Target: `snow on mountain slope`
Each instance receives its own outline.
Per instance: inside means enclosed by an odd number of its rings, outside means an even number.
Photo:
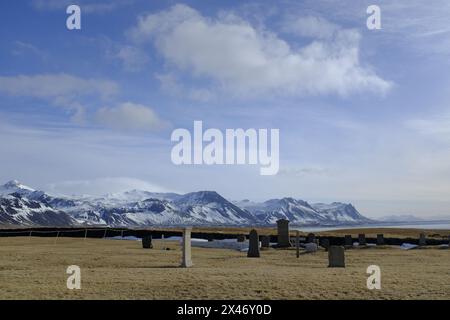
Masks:
[[[180,224],[183,222],[182,215],[172,204],[165,200],[153,199],[147,199],[142,201],[132,202],[123,202],[119,204],[116,202],[112,204],[97,199],[97,202],[90,203],[85,201],[74,207],[63,209],[73,215],[78,221],[82,221],[91,224],[101,224],[115,226],[130,226],[168,224]]]
[[[160,194],[162,198],[176,199],[174,201],[170,201],[163,199],[150,198],[145,200],[129,201],[141,199],[143,194],[149,196],[154,194],[141,191],[137,192],[133,190],[131,198],[130,194],[122,195],[109,195],[103,198],[96,198],[79,200],[75,206],[65,207],[58,207],[74,216],[80,222],[86,222],[92,224],[100,224],[117,226],[130,225],[136,226],[143,225],[175,225],[188,224],[195,225],[218,224],[229,225],[254,223],[255,219],[251,214],[237,207],[225,199],[215,192],[206,191],[190,193],[183,196],[171,194]]]
[[[359,213],[352,204],[347,204],[338,202],[334,202],[330,204],[319,203],[313,204],[312,207],[323,215],[329,222],[342,223],[352,223],[369,222],[370,220]]]
[[[22,184],[16,180],[11,180],[5,184],[0,186],[0,196],[5,196],[14,193],[22,195],[27,195],[35,191],[35,190],[29,187]]]
[[[68,214],[62,211],[53,209],[53,208],[43,203],[35,201],[22,197],[22,195],[18,193],[13,193],[8,195],[0,197],[0,223],[15,225],[22,225],[29,226],[33,225],[48,226],[66,226],[75,224],[75,220],[71,218]]]
[[[275,224],[278,219],[287,219],[293,224],[318,224],[326,222],[325,218],[305,201],[291,198],[283,198],[281,199],[273,199],[260,203],[256,203],[243,204],[244,207],[257,217],[258,220],[266,224]]]
[[[201,191],[189,193],[175,200],[174,203],[179,209],[181,211],[198,221],[204,221],[205,223],[216,224],[248,224],[257,223],[257,221],[251,213],[238,207],[221,196],[217,192],[211,191]]]
[[[204,191],[194,192],[183,195],[172,193],[157,193],[141,190],[134,190],[127,192],[106,195],[102,197],[80,196],[56,196],[32,189],[16,181],[11,181],[0,187],[0,199],[2,203],[0,214],[0,223],[47,225],[65,225],[78,224],[120,226],[179,225],[274,225],[277,220],[282,218],[290,220],[294,225],[324,225],[365,222],[370,221],[361,215],[351,204],[336,203],[311,205],[305,201],[291,198],[274,199],[259,203],[244,201],[232,203],[214,191]]]
[[[236,203],[239,206],[246,209],[256,216],[259,221],[268,224],[274,224],[277,220],[282,218],[291,221],[292,224],[301,225],[315,225],[348,224],[371,221],[359,213],[351,204],[338,203],[326,204],[319,203],[311,205],[307,201],[291,198],[283,198],[281,199],[273,199],[260,203],[255,203],[248,200]]]

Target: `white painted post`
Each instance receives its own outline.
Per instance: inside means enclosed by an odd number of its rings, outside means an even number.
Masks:
[[[190,227],[185,227],[183,231],[182,253],[182,255],[181,267],[187,268],[192,266],[193,265],[191,257],[191,234],[192,228]]]

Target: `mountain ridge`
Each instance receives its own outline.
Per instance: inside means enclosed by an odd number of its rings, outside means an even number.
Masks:
[[[58,226],[62,223],[77,225],[136,226],[164,225],[233,226],[240,226],[259,225],[263,226],[274,225],[278,219],[289,219],[293,225],[330,225],[366,223],[372,221],[359,213],[352,204],[336,202],[329,204],[310,204],[306,201],[289,197],[278,199],[270,199],[264,202],[240,201],[230,201],[225,198],[215,191],[200,191],[183,194],[169,193],[158,193],[142,190],[133,190],[120,193],[106,195],[102,197],[84,196],[79,197],[71,196],[55,196],[31,188],[13,179],[0,187],[0,198],[3,204],[0,208],[0,222],[30,225],[46,223],[51,224],[53,218]]]

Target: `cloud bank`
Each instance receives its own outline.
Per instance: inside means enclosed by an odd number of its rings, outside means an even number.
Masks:
[[[302,45],[295,41],[288,42],[275,33],[265,28],[256,28],[243,19],[231,13],[223,13],[214,18],[206,17],[189,6],[178,4],[167,10],[142,16],[138,20],[137,25],[129,31],[129,37],[137,43],[152,42],[159,53],[174,70],[188,74],[197,79],[212,80],[216,87],[240,96],[250,96],[265,93],[289,95],[310,95],[333,94],[344,96],[357,92],[371,92],[384,95],[390,88],[392,83],[381,78],[369,67],[361,65],[359,57],[360,33],[352,29],[343,29],[321,19],[310,18],[299,20],[293,25],[291,31],[299,36],[305,36],[304,32],[318,30],[320,34],[308,32],[314,39],[307,44]],[[298,30],[307,24],[311,26],[302,33],[298,35]]]
[[[105,107],[98,110],[97,117],[98,122],[106,126],[114,129],[127,130],[150,131],[163,129],[168,126],[168,123],[160,119],[156,113],[149,107],[143,105],[127,102],[119,105],[119,106],[112,108]]]

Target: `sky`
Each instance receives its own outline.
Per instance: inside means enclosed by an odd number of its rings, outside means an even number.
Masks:
[[[15,179],[35,188],[58,194],[101,194],[136,189],[161,192],[170,191],[181,193],[202,190],[215,190],[228,199],[258,201],[289,196],[312,202],[340,201],[353,204],[363,214],[370,217],[411,214],[424,218],[450,215],[450,27],[450,2],[445,0],[423,1],[414,0],[376,1],[381,10],[381,30],[369,30],[366,25],[368,7],[373,1],[249,1],[160,1],[126,0],[105,1],[25,0],[0,2],[0,183]],[[169,138],[176,127],[192,130],[194,120],[201,120],[205,128],[280,129],[280,168],[277,175],[261,176],[258,165],[173,165],[170,156],[174,144]],[[68,30],[66,7],[73,3],[81,7],[81,30]]]

